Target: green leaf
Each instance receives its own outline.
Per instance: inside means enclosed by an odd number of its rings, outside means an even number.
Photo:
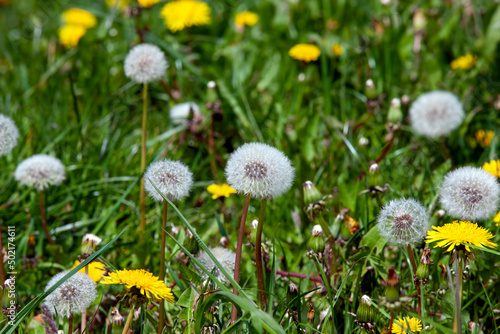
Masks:
[[[185,290],[179,298],[179,299],[176,303],[177,305],[188,308],[192,308],[195,300],[198,295],[198,293],[191,287],[189,287],[189,288]]]
[[[195,324],[194,321],[193,306],[199,294],[190,286],[189,289],[185,290],[183,294],[180,297],[176,304],[185,308],[180,312],[179,319],[186,321],[186,326],[183,333],[189,334],[194,332],[194,328]]]
[[[192,283],[195,285],[197,285],[201,284],[203,280],[201,278],[199,274],[190,268],[184,265],[179,265],[179,269],[181,273],[181,280],[187,284],[185,285],[190,285],[188,284]]]
[[[380,236],[378,227],[375,224],[370,230],[363,238],[360,243],[361,248],[362,247],[367,247],[372,250],[374,249],[376,250],[375,255],[379,255],[380,253],[383,249],[386,243],[386,239]]]

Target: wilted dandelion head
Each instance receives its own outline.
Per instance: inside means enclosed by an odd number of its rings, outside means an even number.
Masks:
[[[164,18],[167,28],[173,32],[180,31],[187,27],[205,25],[210,23],[211,19],[210,15],[211,13],[211,8],[204,2],[193,0],[180,0],[168,2],[162,9],[160,15]]]
[[[441,186],[440,202],[442,206],[446,211],[448,215],[465,220],[480,220],[488,218],[496,212],[498,208],[500,191],[500,186],[493,175],[480,168],[470,167],[462,167],[447,174]]]
[[[192,102],[181,103],[177,104],[171,108],[169,113],[171,121],[175,124],[180,124],[184,123],[192,116],[196,115],[200,113],[200,108],[196,103]]]
[[[17,145],[19,136],[19,132],[17,127],[13,121],[8,117],[0,114],[0,157],[5,155],[11,152],[13,148]]]
[[[391,201],[383,207],[379,214],[377,219],[380,235],[386,238],[388,242],[400,245],[414,244],[422,240],[426,234],[429,226],[429,217],[424,207],[419,202],[414,199],[400,199]]]
[[[287,191],[291,186],[293,182],[295,172],[289,159],[279,150],[266,144],[260,143],[246,143],[230,155],[225,171],[228,183],[240,193],[249,194],[254,197],[259,198],[273,198],[278,197]]]
[[[449,92],[441,91],[433,91],[428,93],[423,94],[411,105],[409,113],[411,122],[413,127],[419,134],[429,138],[435,138],[449,135],[454,130],[462,123],[465,114],[461,103],[455,95]]]
[[[15,179],[21,184],[36,188],[38,190],[42,190],[47,188],[52,185],[59,185],[65,178],[65,168],[59,159],[43,154],[38,154],[30,157],[21,162],[17,167],[15,171]]]
[[[168,65],[164,53],[157,46],[150,44],[144,43],[138,45],[131,49],[126,58],[124,65],[125,75],[138,83],[149,83],[160,79],[164,74]]]
[[[145,189],[154,200],[162,202],[164,199],[153,186],[156,186],[161,193],[170,200],[179,200],[188,195],[191,189],[193,183],[192,174],[187,166],[180,162],[166,159],[151,164],[147,169],[144,175],[145,183]]]
[[[73,314],[79,314],[85,311],[96,298],[97,296],[96,286],[94,282],[88,275],[80,273],[76,273],[72,276],[46,297],[44,303],[52,313],[56,311],[59,316],[68,317]],[[64,271],[55,275],[47,284],[45,291],[49,289],[67,274],[70,271]]]
[[[221,247],[210,248],[210,251],[227,272],[232,276],[234,271],[235,263],[235,253],[228,249]],[[202,252],[197,258],[201,265],[208,271],[212,273],[216,267],[213,261],[206,252]],[[218,268],[215,271],[215,276],[218,280],[222,281],[226,281],[227,279],[220,271]],[[208,279],[208,275],[202,272],[203,279]]]

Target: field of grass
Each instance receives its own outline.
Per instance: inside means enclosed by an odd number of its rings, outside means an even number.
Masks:
[[[492,242],[500,242],[498,195],[487,219],[464,219],[442,211],[441,186],[446,174],[464,166],[479,167],[500,157],[500,54],[500,6],[497,1],[462,1],[440,0],[399,1],[327,0],[205,1],[210,8],[210,23],[174,31],[169,30],[160,14],[166,0],[145,9],[135,0],[120,10],[103,0],[0,0],[0,114],[10,117],[19,129],[18,145],[0,158],[0,213],[6,277],[15,276],[16,310],[13,323],[9,323],[10,288],[4,289],[0,333],[69,333],[69,319],[50,310],[55,323],[42,310],[47,282],[59,272],[73,268],[76,259],[83,261],[82,238],[91,232],[103,240],[81,268],[96,257],[111,271],[144,269],[159,277],[164,267],[165,283],[176,299],[172,303],[155,298],[129,305],[122,299],[126,286],[97,284],[97,299],[86,309],[86,333],[122,333],[131,308],[137,310],[128,330],[134,333],[158,333],[160,304],[164,304],[165,333],[367,333],[407,333],[500,333],[500,251],[497,247],[471,247],[470,254],[458,245],[453,253],[421,238],[406,248],[380,236],[377,217],[390,200],[414,197],[428,212],[427,229],[461,220],[471,220],[493,233]],[[263,200],[251,198],[245,223],[239,284],[231,280],[234,267],[224,266],[229,277],[219,273],[222,283],[206,277],[196,260],[202,251],[221,245],[235,252],[246,195],[242,193],[216,199],[206,190],[209,185],[227,183],[225,169],[230,153],[249,142],[263,142],[284,152],[296,171],[291,188],[281,196],[267,200],[262,242],[266,305],[260,302],[255,255],[257,232],[252,222],[258,220]],[[131,49],[142,42],[157,45],[169,64],[161,79],[147,84],[146,165],[165,159],[179,160],[191,169],[194,183],[189,195],[168,205],[165,262],[161,268],[163,205],[146,195],[145,230],[141,230],[140,187],[144,86],[125,76],[124,61]],[[419,95],[438,89],[455,94],[466,112],[462,122],[450,133],[433,139],[422,136],[413,126],[408,112]],[[17,181],[14,174],[19,163],[37,153],[57,157],[65,166],[65,180],[40,192]],[[97,18],[75,47],[64,47],[58,36],[64,10],[81,7]],[[169,118],[170,108],[185,101],[198,103],[201,113],[177,124]],[[314,44],[322,52],[316,60],[305,62],[290,57],[289,50],[298,43]],[[433,250],[426,280],[414,279],[413,256],[417,265],[426,246]],[[452,254],[466,258],[462,282],[461,310],[457,312],[457,264]],[[243,28],[235,26],[235,16],[245,10],[258,14],[258,23]],[[411,316],[423,326],[406,331],[391,320]],[[321,194],[311,199],[303,194],[305,181],[312,181]],[[40,196],[43,200],[51,244],[43,230]],[[313,225],[323,225],[323,234],[311,242]],[[74,313],[73,330],[80,330],[82,315]],[[232,304],[239,310],[237,322],[231,323]],[[490,134],[490,143],[477,137],[480,130]],[[453,61],[469,54],[470,59],[457,65]],[[360,302],[363,294],[371,298],[371,303]],[[402,105],[390,105],[398,97]],[[393,285],[396,270],[399,285]]]

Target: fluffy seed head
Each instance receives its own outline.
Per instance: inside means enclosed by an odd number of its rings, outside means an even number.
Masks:
[[[97,296],[96,286],[94,282],[88,275],[81,273],[76,273],[62,284],[49,295],[46,298],[44,303],[53,314],[56,309],[58,315],[65,317],[68,317],[72,314],[79,314],[85,311],[96,298]],[[47,284],[45,291],[49,289],[67,274],[70,271],[64,271],[54,276]]]
[[[59,159],[43,154],[38,154],[30,157],[21,162],[17,167],[15,171],[15,179],[21,184],[33,187],[39,190],[47,189],[50,185],[59,185],[65,178],[65,168]]]
[[[462,124],[465,114],[461,103],[455,95],[449,92],[441,91],[433,91],[422,95],[411,105],[409,113],[412,125],[416,132],[428,138],[435,138],[449,135],[454,130]]]
[[[179,200],[188,195],[191,189],[193,183],[192,174],[187,166],[180,162],[167,159],[153,163],[149,166],[144,175],[145,183],[145,189],[154,200],[162,202],[163,198],[154,187],[153,184],[159,189],[162,194],[171,200]]]
[[[470,167],[462,167],[447,174],[441,186],[440,202],[448,215],[465,220],[482,220],[487,218],[496,213],[499,204],[500,186],[495,177],[486,171],[480,168]]]
[[[124,66],[125,74],[127,77],[139,83],[147,83],[158,80],[164,75],[168,64],[164,54],[157,46],[145,43],[136,46],[129,52],[125,60]]]
[[[0,157],[5,155],[11,152],[12,150],[17,144],[19,136],[19,132],[17,127],[13,121],[8,117],[0,114]]]
[[[386,238],[388,242],[400,245],[414,244],[422,240],[426,235],[429,224],[429,217],[424,207],[419,202],[414,199],[400,199],[393,200],[386,204],[380,212],[377,219],[380,235]]]
[[[200,108],[196,103],[192,102],[183,103],[177,104],[171,108],[169,114],[170,114],[170,118],[174,124],[180,124],[184,123],[189,119],[191,115],[195,115],[200,113]]]
[[[246,143],[230,155],[225,171],[228,183],[240,193],[247,194],[257,198],[273,198],[278,197],[287,191],[291,186],[293,182],[295,172],[289,159],[279,150],[266,144],[260,143]]]
[[[221,247],[210,248],[210,251],[227,272],[232,275],[234,271],[235,261],[235,253],[228,249]],[[197,259],[200,263],[207,271],[212,272],[216,267],[214,263],[211,259],[206,252],[202,252]],[[227,279],[220,271],[218,268],[215,271],[215,275],[218,280],[222,281],[226,281]],[[208,275],[202,273],[203,279],[208,279]]]

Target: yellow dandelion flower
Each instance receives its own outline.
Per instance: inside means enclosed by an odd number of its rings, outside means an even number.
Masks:
[[[495,217],[494,216],[493,220],[496,224],[496,226],[499,226],[500,224],[500,210]]]
[[[489,131],[481,130],[477,130],[475,134],[476,140],[484,149],[484,147],[488,147],[490,146],[495,134],[494,131],[488,130]]]
[[[339,56],[342,55],[343,51],[343,46],[340,44],[336,44],[332,46],[332,52],[335,56]]]
[[[353,235],[357,232],[360,228],[359,222],[357,221],[353,218],[348,215],[346,215],[345,218],[344,223],[349,229],[350,234]]]
[[[130,2],[130,0],[106,0],[106,2],[107,6],[116,8],[121,11],[124,11],[128,6]]]
[[[140,291],[141,295],[147,298],[151,298],[155,297],[159,299],[164,299],[172,303],[175,301],[170,289],[157,277],[143,269],[135,270],[129,270],[125,269],[111,273],[107,276],[104,276],[101,281],[102,284],[124,284],[129,291],[138,293]]]
[[[73,48],[77,46],[80,39],[86,34],[86,30],[83,26],[75,25],[66,25],[58,30],[59,39],[61,43],[67,48]]]
[[[102,276],[105,272],[105,266],[103,263],[96,261],[92,262],[88,265],[88,274],[91,279],[96,283],[100,281],[102,277]],[[77,267],[81,262],[77,260],[76,260],[72,268],[73,269]],[[78,271],[81,273],[86,273],[85,268],[85,267]]]
[[[492,161],[485,163],[482,168],[486,171],[493,175],[494,177],[499,178],[500,178],[500,160],[492,160]]]
[[[314,61],[318,59],[321,53],[321,50],[316,45],[308,44],[298,44],[294,46],[289,50],[289,56],[295,59],[300,60],[307,63],[311,61]]]
[[[138,0],[138,2],[141,6],[145,8],[149,8],[156,4],[157,3],[161,1],[162,0]]]
[[[421,320],[413,317],[403,317],[405,318],[400,318],[395,320],[394,323],[395,322],[392,327],[392,333],[395,334],[401,334],[410,333],[410,331],[413,333],[420,332],[422,329],[422,325]]]
[[[444,248],[448,247],[446,251],[450,251],[460,245],[464,245],[467,251],[470,251],[469,245],[473,245],[477,247],[483,248],[487,247],[491,248],[495,248],[499,245],[489,240],[494,238],[494,235],[486,229],[468,221],[453,221],[453,223],[446,224],[440,227],[432,226],[433,230],[428,231],[426,239],[426,243],[437,242],[436,246],[434,248],[439,247]]]
[[[212,194],[212,199],[216,199],[220,197],[224,197],[228,198],[232,194],[237,193],[235,192],[237,191],[227,184],[212,184],[207,187],[207,191]]]
[[[450,65],[451,65],[452,69],[456,70],[459,69],[468,69],[472,68],[475,64],[477,60],[477,57],[470,54],[466,54],[468,55],[462,56],[452,61]]]
[[[63,12],[63,20],[66,25],[80,26],[88,29],[94,27],[97,23],[96,17],[91,13],[87,11],[80,9],[76,8],[72,8]]]
[[[179,31],[187,27],[204,25],[209,24],[211,20],[210,16],[211,12],[211,8],[204,2],[193,0],[180,0],[167,3],[162,9],[160,15],[164,18],[167,28],[173,32]]]
[[[243,11],[245,12],[238,13],[235,18],[235,26],[243,28],[246,24],[246,26],[251,26],[255,25],[258,21],[259,17],[256,13],[248,11]]]

